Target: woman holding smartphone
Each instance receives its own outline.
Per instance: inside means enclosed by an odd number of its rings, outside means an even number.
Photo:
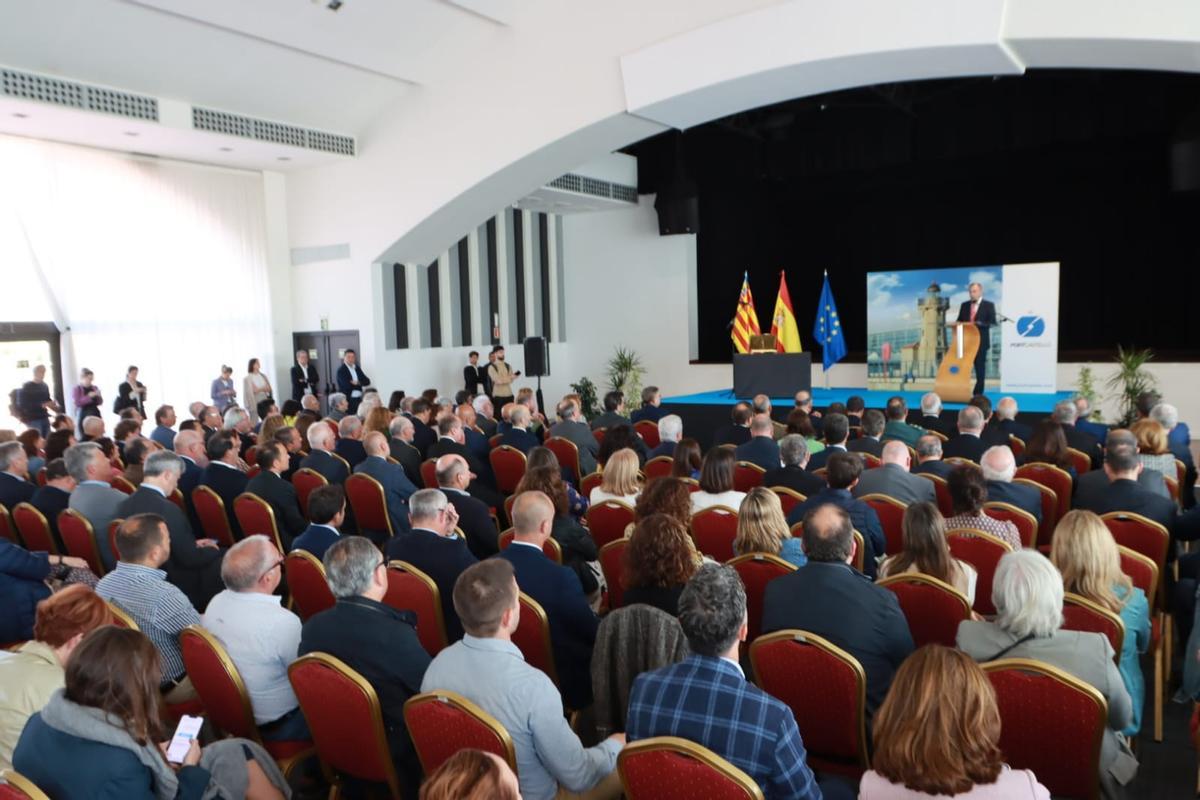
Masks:
[[[198,800],[205,798],[277,800],[290,796],[290,791],[274,761],[260,746],[243,739],[221,740],[201,749],[194,737],[175,764],[167,759],[170,731],[161,728],[160,658],[153,644],[141,632],[107,625],[88,633],[66,662],[65,688],[54,693],[44,709],[30,718],[13,754],[13,767],[50,796],[86,800],[120,797],[124,800]]]

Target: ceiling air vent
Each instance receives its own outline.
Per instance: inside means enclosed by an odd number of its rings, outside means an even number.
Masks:
[[[353,137],[311,129],[200,107],[192,107],[193,129],[242,137],[267,142],[349,156],[355,156],[355,141]]]
[[[619,200],[625,202],[636,203],[638,198],[637,188],[571,173],[567,173],[547,184],[548,187],[602,198]]]
[[[155,122],[159,120],[158,102],[155,98],[121,91],[96,87],[72,81],[8,69],[0,69],[0,94],[10,97],[36,101],[73,108]]]

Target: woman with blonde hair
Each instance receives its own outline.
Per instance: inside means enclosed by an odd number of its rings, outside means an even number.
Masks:
[[[623,448],[611,456],[603,469],[601,485],[592,489],[589,499],[591,505],[610,500],[619,501],[631,506],[635,505],[641,488],[638,478],[638,458],[636,452],[629,448]]]
[[[952,586],[966,597],[969,603],[973,604],[977,577],[974,567],[951,556],[946,538],[944,519],[934,504],[927,502],[911,504],[905,512],[902,525],[902,551],[884,560],[879,569],[878,577],[883,578],[904,573],[920,573],[934,577]]]
[[[874,717],[872,769],[863,775],[859,790],[859,800],[928,800],[929,796],[991,800],[1049,800],[1049,792],[1029,770],[1013,770],[1004,764],[999,744],[1001,721],[994,688],[981,668],[965,653],[940,645],[925,645],[914,652],[899,666],[887,695]]]
[[[390,424],[393,417],[393,413],[381,405],[370,410],[367,414],[364,421],[364,426],[365,432],[379,432],[390,439]]]
[[[258,434],[257,441],[264,444],[272,440],[278,430],[287,426],[285,419],[281,413],[274,413],[266,416],[263,420]]]
[[[1169,451],[1167,431],[1157,420],[1146,418],[1138,421],[1132,425],[1130,430],[1136,436],[1138,447],[1138,458],[1145,468],[1158,471],[1165,476],[1174,478],[1176,474],[1175,456]]]
[[[752,489],[747,493],[738,510],[737,535],[733,542],[733,551],[738,555],[760,552],[775,555],[798,567],[803,566],[807,561],[799,539],[792,537],[778,496],[769,489],[759,486]]]
[[[1051,550],[1051,560],[1062,573],[1065,591],[1079,595],[1120,616],[1124,624],[1125,634],[1118,667],[1133,704],[1132,722],[1122,732],[1131,737],[1139,732],[1145,689],[1144,679],[1139,662],[1139,654],[1147,651],[1151,630],[1147,598],[1141,589],[1133,586],[1129,577],[1122,572],[1119,551],[1112,535],[1097,514],[1084,510],[1073,510],[1064,516],[1055,529]]]

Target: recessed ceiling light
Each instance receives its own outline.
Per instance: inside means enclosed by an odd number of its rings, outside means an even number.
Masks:
[[[279,161],[286,162],[291,160],[291,157],[285,156],[281,156],[277,157],[278,162]]]
[[[222,152],[232,152],[234,148],[230,147],[224,146],[218,149]]]
[[[123,134],[129,137],[136,137],[140,135],[139,132],[135,131],[124,131]]]
[[[29,114],[18,112],[13,112],[11,116],[16,118],[23,119],[28,118]]]

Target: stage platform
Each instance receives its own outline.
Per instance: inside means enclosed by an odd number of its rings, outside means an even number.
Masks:
[[[867,408],[883,409],[889,398],[898,394],[903,397],[910,409],[919,409],[923,392],[870,391],[864,388],[836,388],[826,389],[813,387],[812,392],[814,406],[820,411],[833,402],[845,402],[852,395],[862,396]],[[1051,412],[1058,401],[1073,397],[1074,392],[1064,391],[1053,394],[1015,394],[1007,395],[997,392],[989,392],[987,396],[995,404],[1002,396],[1011,396],[1016,400],[1020,412],[1038,413],[1043,414]],[[662,404],[701,405],[732,405],[741,399],[750,400],[750,398],[737,398],[731,389],[706,392],[662,398]],[[794,396],[772,398],[772,404],[777,408],[793,408]],[[948,402],[943,404],[945,410],[960,410],[965,404]]]

